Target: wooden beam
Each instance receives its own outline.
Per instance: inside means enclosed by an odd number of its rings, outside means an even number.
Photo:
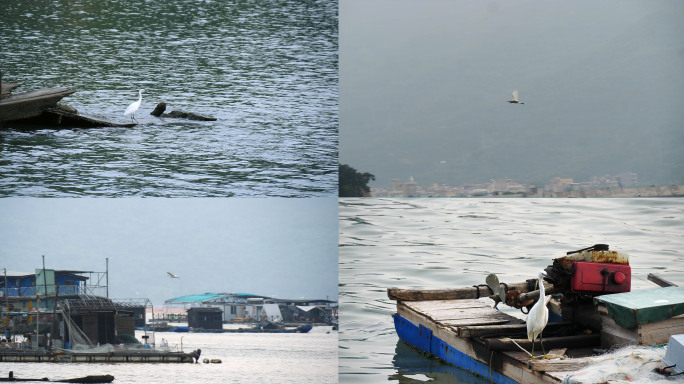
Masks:
[[[593,346],[599,346],[601,338],[600,334],[592,334],[588,335],[567,336],[559,337],[543,337],[543,344],[545,349],[568,347],[579,348]],[[493,338],[489,338],[485,340],[486,349],[493,351],[500,351],[521,350],[515,343],[527,350],[531,350],[532,343],[527,339]],[[535,349],[541,351],[541,345],[538,338],[535,342]]]
[[[388,297],[392,300],[401,301],[415,301],[446,300],[475,299],[486,297],[493,295],[492,289],[485,285],[481,285],[477,287],[469,287],[450,289],[433,290],[403,289],[394,287],[387,290]],[[508,290],[514,289],[524,293],[528,291],[526,282],[518,283],[508,284]]]
[[[647,274],[647,279],[655,283],[661,287],[667,287],[674,286],[676,287],[677,285],[663,278],[652,273]]]
[[[527,324],[521,320],[520,324],[495,325],[489,326],[490,325],[476,326],[463,326],[459,327],[459,337],[476,337],[500,335],[520,333],[526,334]],[[545,332],[572,325],[572,322],[550,322],[545,328]]]
[[[538,359],[528,361],[528,367],[535,371],[550,372],[560,372],[575,371],[583,368],[587,366],[591,363],[591,359],[587,358],[558,359],[553,359],[549,360],[536,358]]]

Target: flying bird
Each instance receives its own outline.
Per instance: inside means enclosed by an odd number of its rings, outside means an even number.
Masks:
[[[524,104],[524,102],[519,101],[518,96],[518,90],[514,90],[512,93],[512,99],[507,102],[511,103],[520,104]]]
[[[170,272],[167,272],[167,274],[168,274],[170,278],[179,278],[181,277]]]
[[[551,296],[546,297],[543,282],[543,278],[545,275],[544,271],[540,271],[538,277],[539,291],[540,295],[538,300],[529,312],[526,322],[527,324],[527,334],[528,338],[532,343],[532,359],[534,359],[534,340],[539,336],[543,351],[542,337],[541,336],[543,330],[547,324],[548,320],[548,309],[546,306]]]
[[[127,108],[124,113],[124,115],[131,115],[132,122],[134,119],[136,123],[140,123],[134,117],[135,113],[139,108],[141,104],[142,100],[142,93],[145,92],[145,89],[140,89],[139,92],[139,100],[130,104]]]

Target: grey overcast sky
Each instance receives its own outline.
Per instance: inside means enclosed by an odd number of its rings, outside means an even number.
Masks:
[[[508,177],[522,183],[543,184],[558,176],[589,182],[591,177],[635,171],[643,185],[684,184],[684,107],[684,2],[676,0],[652,1],[630,0],[543,0],[500,1],[424,0],[340,0],[340,162],[376,176],[375,186],[388,187],[393,178],[408,180],[412,175],[420,185],[477,183]],[[524,105],[507,104],[516,88]]]
[[[109,272],[110,298],[150,298],[156,306],[173,297],[204,292],[239,292],[286,298],[337,299],[337,198],[290,199],[286,198],[202,199],[34,199],[12,198],[0,200],[0,267],[13,271],[30,272],[41,267],[44,254],[47,268],[95,271],[104,271],[109,257]],[[180,275],[180,279],[169,279],[167,271]]]

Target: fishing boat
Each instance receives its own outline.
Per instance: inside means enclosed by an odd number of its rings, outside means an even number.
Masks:
[[[285,327],[285,326],[273,323],[267,323],[265,324],[261,324],[254,327],[247,328],[227,329],[213,329],[191,328],[191,332],[206,333],[308,333],[313,327],[310,325],[303,325],[295,327]]]
[[[622,356],[628,358],[655,353],[658,357],[638,362],[650,371],[657,368],[664,374],[674,374],[683,367],[666,367],[659,361],[673,335],[684,334],[684,289],[655,276],[649,276],[649,280],[656,282],[661,287],[631,292],[631,272],[627,253],[608,250],[608,245],[598,244],[591,247],[569,252],[566,256],[556,259],[544,270],[547,276],[542,282],[544,291],[552,296],[548,304],[549,322],[543,330],[542,339],[534,340],[535,357],[531,355],[533,343],[527,338],[527,322],[498,308],[499,302],[528,312],[539,299],[538,279],[512,284],[500,283],[495,275],[487,276],[485,284],[455,289],[429,290],[388,289],[388,297],[397,302],[397,310],[393,317],[397,334],[402,341],[432,357],[489,379],[495,383],[584,383],[592,375],[586,372],[593,366]]]
[[[90,375],[82,377],[67,379],[59,379],[51,380],[47,378],[19,378],[14,375],[13,371],[10,371],[7,378],[0,377],[0,382],[29,382],[42,381],[47,382],[70,383],[109,383],[114,381],[114,376],[110,375]]]

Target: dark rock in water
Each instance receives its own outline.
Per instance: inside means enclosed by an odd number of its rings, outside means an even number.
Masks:
[[[206,121],[216,121],[217,119],[213,117],[201,115],[190,112],[180,111],[174,110],[167,114],[166,117],[177,118],[186,118],[191,120]]]
[[[166,103],[161,102],[156,105],[155,109],[151,113],[151,115],[164,118],[185,118],[190,120],[205,121],[214,121],[218,120],[215,117],[202,115],[190,112],[174,110],[169,113],[163,113],[166,109]]]
[[[150,113],[152,115],[158,117],[160,117],[166,109],[166,103],[162,102],[160,103],[158,103],[154,110]]]

